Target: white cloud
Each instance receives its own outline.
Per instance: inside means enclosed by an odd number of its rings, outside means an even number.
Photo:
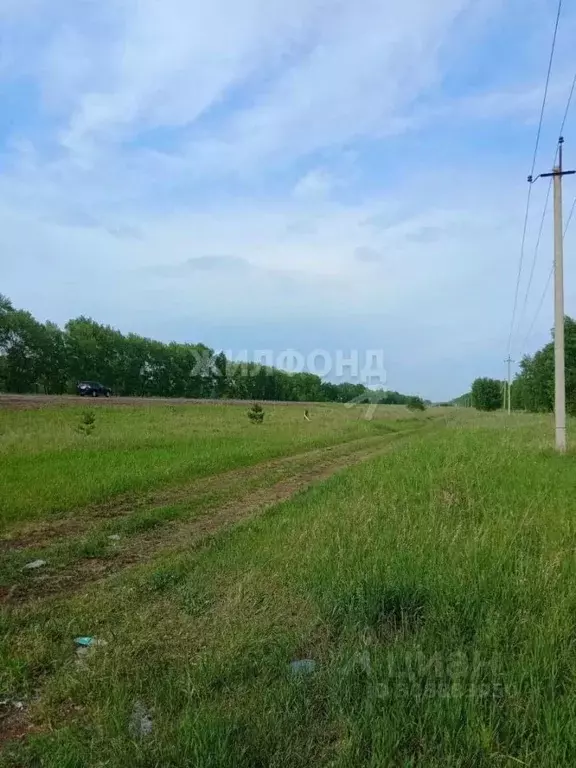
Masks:
[[[16,260],[12,251],[3,289],[10,294],[28,288],[31,262],[35,279],[54,306],[68,306],[72,282],[75,301],[86,306],[111,307],[128,319],[153,291],[158,317],[173,316],[184,309],[194,316],[241,318],[245,315],[267,321],[280,317],[319,317],[331,312],[340,314],[383,313],[398,317],[438,305],[444,315],[450,307],[441,297],[447,293],[453,303],[471,279],[492,283],[495,264],[501,269],[499,244],[508,242],[516,230],[499,198],[478,209],[430,207],[389,226],[373,227],[366,223],[390,208],[390,199],[380,196],[366,202],[347,206],[325,201],[245,203],[203,211],[183,211],[124,219],[124,227],[138,229],[138,237],[117,237],[110,223],[74,227],[70,222],[41,221],[33,213],[3,209],[0,216],[3,243],[18,243]],[[474,303],[467,294],[466,302],[484,312],[482,296]],[[422,244],[422,232],[435,232]],[[362,258],[366,254],[378,254],[380,258]],[[464,258],[461,243],[467,242]],[[452,295],[450,286],[460,286]]]
[[[459,118],[468,120],[521,119],[536,123],[541,109],[543,94],[543,86],[541,81],[505,89],[500,88],[482,92],[472,93],[439,108],[429,116],[437,118],[444,117]],[[573,74],[561,73],[550,86],[547,96],[547,109],[555,111],[565,106],[566,100],[573,78]]]
[[[308,172],[301,178],[297,182],[293,190],[293,195],[296,199],[305,200],[310,200],[326,198],[334,190],[338,183],[334,176],[324,169],[315,169]]]
[[[146,128],[189,125],[226,95],[227,91],[264,66],[274,68],[299,40],[301,30],[315,25],[315,17],[324,4],[322,0],[271,3],[264,0],[214,0],[211,4],[184,0],[128,0],[116,3],[109,0],[104,5],[118,6],[122,12],[123,31],[120,39],[112,40],[93,63],[95,71],[99,71],[102,59],[111,61],[96,87],[78,95],[77,103],[63,140],[72,149],[89,140],[112,140],[136,134]]]
[[[209,140],[196,140],[188,146],[195,160],[217,159],[243,167],[280,152],[298,154],[352,139],[371,131],[383,136],[403,129],[402,110],[440,75],[438,56],[460,12],[471,4],[471,0],[438,0],[434,3],[410,0],[394,5],[377,0],[214,0],[208,4],[195,0],[106,0],[82,3],[82,12],[63,13],[72,6],[61,0],[54,7],[41,3],[47,24],[35,41],[40,49],[35,55],[41,85],[52,106],[58,101],[67,115],[60,141],[86,159],[96,145],[134,138],[147,129],[191,126],[214,106],[222,111],[218,121],[211,127]],[[226,99],[237,86],[247,90],[241,106],[225,106]]]
[[[210,139],[194,141],[188,145],[188,156],[209,168],[235,168],[244,172],[263,162],[282,163],[322,148],[339,146],[367,135],[384,137],[404,132],[412,123],[405,113],[409,105],[440,78],[439,53],[448,40],[459,13],[469,5],[469,0],[441,0],[432,4],[411,0],[394,6],[375,0],[362,0],[356,3],[335,2],[333,12],[325,18],[314,45],[255,98],[253,104],[232,115]]]

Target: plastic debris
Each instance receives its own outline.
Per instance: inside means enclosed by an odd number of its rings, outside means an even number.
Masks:
[[[93,655],[97,647],[108,645],[105,640],[89,636],[84,636],[80,637],[76,637],[74,641],[76,645],[76,665],[84,669],[86,666],[87,657],[88,657]]]
[[[112,541],[119,541],[121,538],[122,537],[118,534],[108,535],[108,539]]]
[[[93,644],[93,640],[94,638],[88,636],[85,636],[81,637],[77,637],[74,641],[76,645],[84,647],[89,647]]]
[[[46,565],[46,561],[39,559],[29,563],[24,566],[24,569],[31,570],[37,569],[45,565]]]
[[[295,674],[310,674],[314,672],[316,668],[316,661],[310,659],[294,660],[290,664],[291,671]]]
[[[133,738],[142,738],[151,734],[153,727],[153,722],[149,712],[145,706],[141,701],[136,701],[130,718],[129,730]]]
[[[87,648],[99,646],[103,646],[108,645],[106,641],[101,639],[89,636],[81,636],[74,639],[75,644],[81,647]]]

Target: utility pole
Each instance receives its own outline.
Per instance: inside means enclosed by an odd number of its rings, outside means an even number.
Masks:
[[[508,367],[507,368],[507,410],[509,416],[511,413],[511,364],[516,361],[511,359],[510,353],[507,359],[503,362],[506,362]]]
[[[555,384],[555,439],[557,452],[565,453],[566,447],[565,373],[564,313],[563,234],[562,180],[565,175],[574,175],[576,171],[563,171],[563,148],[564,138],[560,137],[558,147],[558,163],[553,169],[552,173],[540,174],[544,178],[553,177],[554,185],[554,316]],[[533,183],[533,179],[529,177],[529,182]]]

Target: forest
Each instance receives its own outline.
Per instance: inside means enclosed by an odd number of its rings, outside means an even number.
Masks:
[[[511,406],[513,410],[532,412],[552,412],[554,407],[554,343],[553,339],[531,356],[525,355],[519,363],[519,371],[511,384]],[[465,406],[473,406],[481,410],[495,410],[505,406],[505,398],[506,385],[503,381],[485,378],[479,378],[473,383],[471,392],[453,400],[454,404]],[[567,316],[564,323],[565,339],[566,408],[569,414],[576,415],[576,321]]]
[[[331,383],[309,372],[293,373],[255,363],[236,362],[200,343],[165,343],[131,333],[127,334],[83,316],[68,321],[63,329],[53,322],[40,322],[27,311],[15,308],[9,299],[0,295],[0,391],[14,393],[73,394],[79,380],[98,380],[112,389],[114,395],[152,397],[223,398],[259,400],[314,402],[361,402],[363,397],[384,404],[410,404],[412,397],[383,389],[376,394],[361,383]]]

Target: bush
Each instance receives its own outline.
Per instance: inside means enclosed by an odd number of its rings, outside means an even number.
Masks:
[[[472,385],[472,405],[479,410],[486,411],[494,411],[500,409],[503,405],[503,385],[501,381],[488,378],[477,378]]]
[[[264,419],[264,412],[262,407],[258,403],[254,403],[251,409],[247,415],[251,422],[255,424],[259,424],[263,423]]]
[[[408,398],[406,405],[408,409],[415,411],[426,411],[426,406],[424,402],[421,398],[416,396],[413,396]]]

